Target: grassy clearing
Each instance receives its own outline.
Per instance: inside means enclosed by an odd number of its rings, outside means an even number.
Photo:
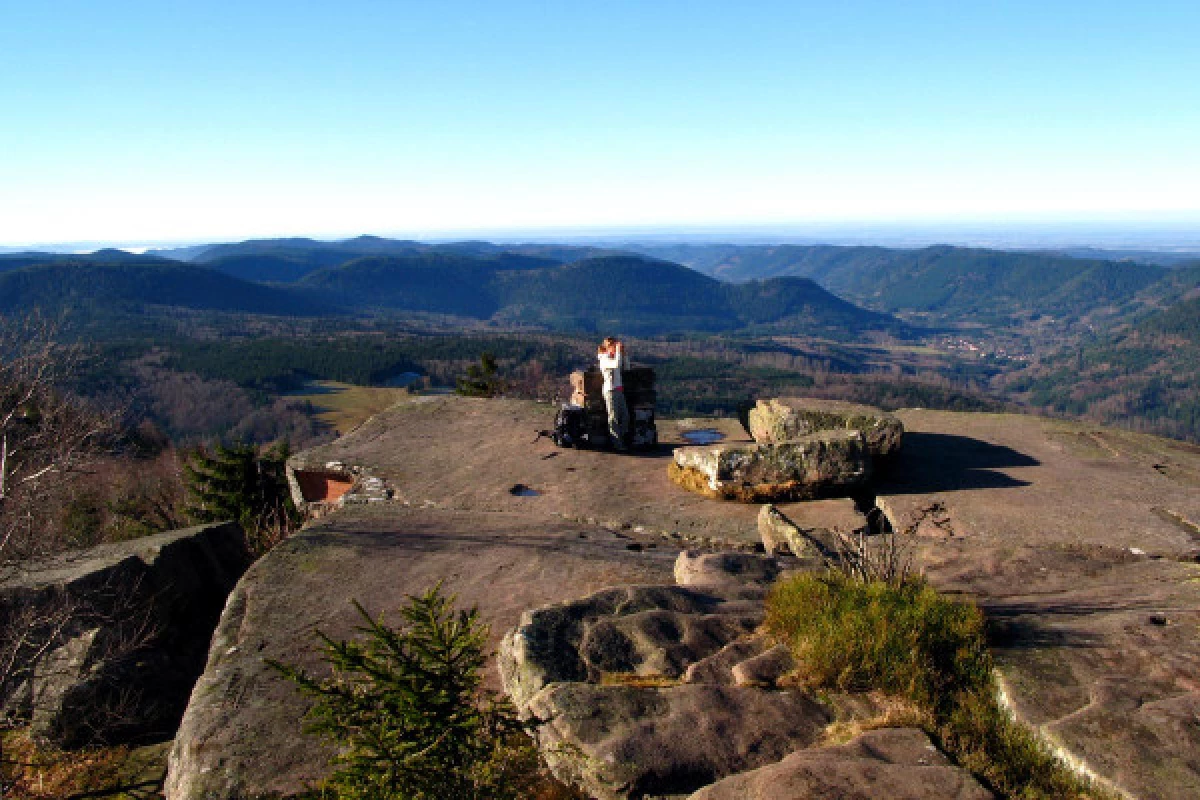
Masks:
[[[920,723],[954,759],[980,777],[1004,797],[1031,800],[1107,797],[1063,766],[1034,733],[1014,721],[998,703],[992,660],[987,652],[982,614],[973,605],[944,597],[919,578],[895,582],[857,580],[835,570],[822,574],[804,574],[778,584],[768,599],[766,625],[773,634],[789,644],[799,664],[798,678],[809,686],[860,692],[879,691],[900,698],[898,718]]]
[[[339,436],[347,433],[373,416],[410,396],[406,389],[400,388],[358,386],[334,381],[315,381],[309,385],[306,391],[294,396],[311,403],[319,420],[336,431]]]

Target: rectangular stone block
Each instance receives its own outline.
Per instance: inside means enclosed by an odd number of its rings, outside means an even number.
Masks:
[[[730,443],[711,446],[682,447],[675,450],[675,463],[677,468],[703,479],[705,487],[685,486],[720,495],[755,500],[777,498],[809,498],[847,490],[865,483],[871,476],[871,457],[864,437],[860,431],[821,431],[783,443]]]

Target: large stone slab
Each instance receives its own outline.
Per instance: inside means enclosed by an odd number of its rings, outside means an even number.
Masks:
[[[331,462],[362,467],[394,489],[397,505],[468,511],[532,513],[600,525],[636,535],[670,536],[696,542],[711,540],[751,546],[757,541],[756,510],[732,503],[716,506],[701,496],[684,492],[671,484],[664,468],[676,447],[685,443],[679,433],[698,426],[718,428],[730,442],[749,441],[737,420],[657,420],[659,444],[656,448],[631,454],[557,448],[549,438],[536,436],[538,431],[552,427],[557,407],[528,401],[434,396],[412,398],[369,420],[353,432],[329,444],[300,454],[303,462],[319,466]],[[517,483],[536,491],[536,495],[515,495],[510,491]]]
[[[492,632],[490,647],[529,609],[621,583],[658,583],[669,581],[677,550],[643,545],[631,550],[628,536],[600,527],[526,513],[421,510],[388,504],[347,508],[322,519],[290,538],[253,565],[230,597],[214,639],[204,674],[196,686],[172,750],[165,792],[170,800],[235,800],[273,793],[292,794],[327,775],[332,751],[328,743],[302,732],[307,699],[263,662],[268,657],[319,673],[323,672],[315,630],[339,638],[352,638],[361,622],[350,603],[358,599],[369,611],[395,623],[408,595],[423,592],[439,581],[464,606],[476,605]]]
[[[862,433],[855,429],[814,433],[780,443],[723,444],[711,446],[683,447],[676,449],[670,475],[677,484],[706,496],[750,502],[805,499],[846,493],[867,483],[872,474],[871,456]]]
[[[203,668],[210,639],[227,596],[251,561],[242,530],[233,522],[200,526],[65,554],[25,566],[0,585],[0,623],[8,634],[24,634],[26,643],[5,656],[16,658],[15,680],[7,697],[0,698],[6,713],[30,719],[34,735],[61,747],[74,747],[96,742],[133,742],[171,736],[181,717],[193,685]]]
[[[1042,731],[1068,759],[1134,797],[1179,800],[1200,796],[1200,728],[1194,723],[1200,682],[1200,563],[1200,447],[1154,437],[1020,415],[909,411],[898,412],[906,428],[904,449],[878,488],[877,501],[898,530],[910,529],[926,575],[937,587],[975,597],[990,618],[994,647],[1008,699],[1018,716]]]
[[[694,793],[688,800],[875,800],[885,796],[891,800],[989,800],[995,796],[968,772],[951,764],[922,731],[910,728],[898,729],[870,730],[844,745],[800,750],[773,764],[726,778]]]
[[[856,430],[863,434],[872,455],[878,458],[888,457],[900,449],[903,433],[903,425],[898,417],[874,407],[818,398],[774,398],[758,400],[755,407],[748,412],[748,427],[754,440],[761,443],[781,443],[822,431],[833,430]]]

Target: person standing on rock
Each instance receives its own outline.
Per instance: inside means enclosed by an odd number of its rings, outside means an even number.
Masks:
[[[603,394],[607,410],[610,436],[615,450],[626,451],[625,438],[629,422],[628,410],[623,390],[622,371],[627,365],[623,344],[614,337],[606,337],[598,348],[598,360],[603,379]]]

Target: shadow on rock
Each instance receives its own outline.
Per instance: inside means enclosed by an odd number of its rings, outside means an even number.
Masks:
[[[1039,649],[1048,647],[1063,648],[1092,648],[1101,644],[1095,636],[1067,628],[1048,624],[1046,620],[1028,616],[1014,617],[996,619],[991,617],[991,609],[986,612],[989,616],[987,635],[989,647],[999,650]]]
[[[988,488],[1012,488],[1030,485],[1028,481],[1015,478],[1000,470],[1014,468],[1038,466],[1040,461],[1009,447],[955,434],[909,432],[904,435],[903,449],[889,461],[880,476],[879,492],[887,494],[918,494]]]

